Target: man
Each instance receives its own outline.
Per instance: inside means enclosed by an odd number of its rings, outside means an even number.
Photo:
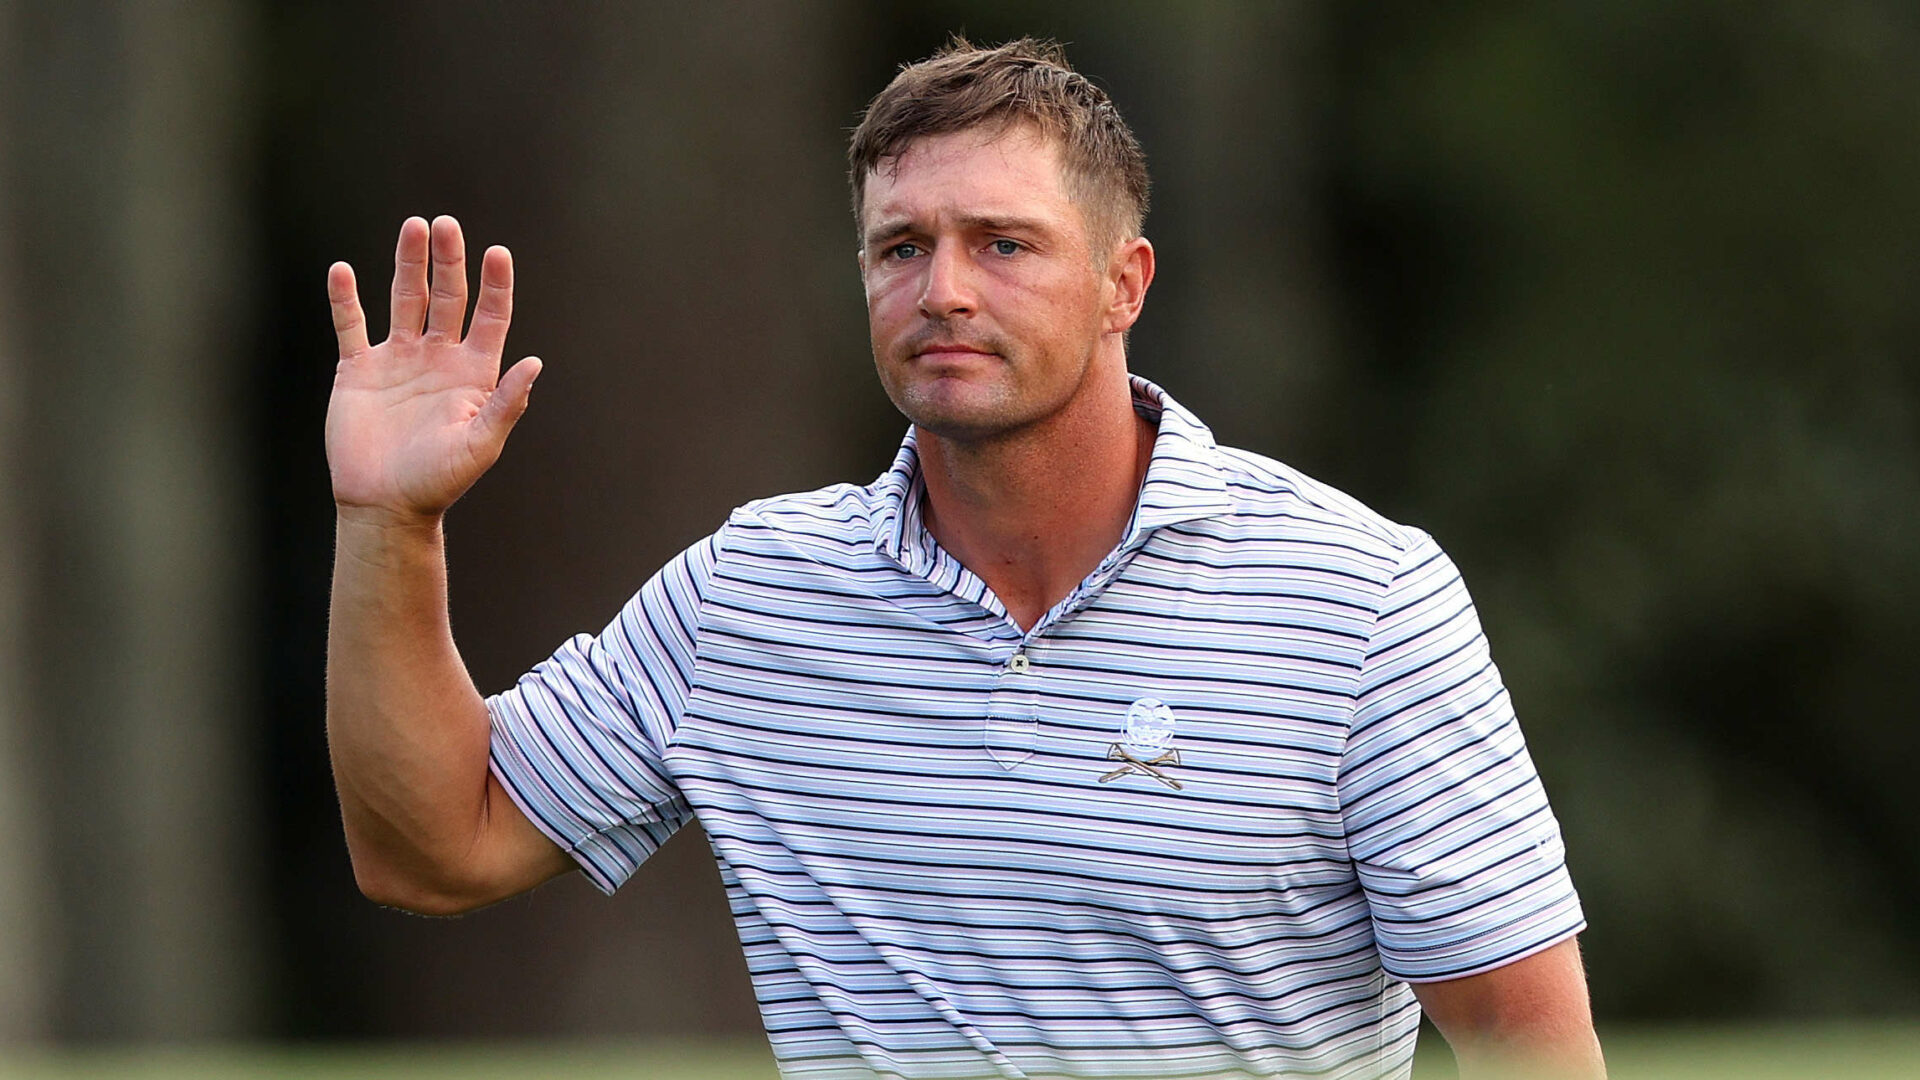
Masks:
[[[599,637],[576,636],[508,692],[483,700],[469,681],[447,627],[441,513],[495,461],[540,369],[530,357],[497,377],[511,307],[511,259],[488,249],[471,332],[460,341],[466,277],[458,225],[409,219],[399,238],[388,341],[370,348],[350,268],[336,263],[328,281],[342,355],[326,431],[340,526],[329,648],[329,737],[355,873],[370,898],[424,913],[457,913],[521,892],[576,866],[609,892],[691,817],[712,839],[775,1053],[787,1077],[1405,1076],[1422,1004],[1474,1076],[1511,1065],[1529,1075],[1602,1076],[1574,936],[1584,925],[1550,813],[1457,573],[1432,541],[1273,461],[1215,445],[1201,422],[1126,367],[1125,342],[1154,276],[1154,249],[1140,234],[1148,181],[1138,145],[1103,93],[1069,68],[1057,46],[1025,41],[987,50],[960,43],[903,72],[870,105],[849,153],[874,358],[886,392],[913,424],[893,467],[875,482],[753,502],[658,572]]]

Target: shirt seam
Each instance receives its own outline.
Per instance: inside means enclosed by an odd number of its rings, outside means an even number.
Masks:
[[[1396,547],[1392,572],[1378,589],[1360,658],[1351,675],[1350,705],[1346,722],[1341,734],[1341,744],[1335,768],[1334,791],[1342,819],[1341,842],[1350,864],[1354,861],[1350,837],[1344,825],[1346,806],[1341,791],[1344,782],[1347,757],[1361,705],[1368,665],[1387,605],[1389,597],[1398,581],[1411,553],[1418,544],[1406,543]]]
[[[707,568],[704,582],[699,583],[696,592],[698,601],[693,622],[689,656],[689,667],[686,674],[687,692],[672,720],[671,733],[661,751],[661,761],[663,768],[668,758],[680,742],[682,727],[697,688],[705,629],[712,600],[713,584],[719,573],[726,554],[726,541],[732,521],[732,515],[711,535],[713,553],[711,565]]]

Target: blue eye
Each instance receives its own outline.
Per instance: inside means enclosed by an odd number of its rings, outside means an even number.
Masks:
[[[893,257],[900,258],[910,258],[919,253],[918,246],[912,243],[902,243],[895,246],[889,250],[888,254]]]
[[[993,242],[993,249],[999,254],[1005,256],[1011,256],[1018,253],[1020,246],[1017,242],[1006,239],[1000,239]]]

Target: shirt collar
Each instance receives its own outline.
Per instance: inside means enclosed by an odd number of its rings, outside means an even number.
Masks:
[[[1217,446],[1208,427],[1158,386],[1137,375],[1130,375],[1130,386],[1136,410],[1159,423],[1152,454],[1134,511],[1120,546],[1123,551],[1139,546],[1158,528],[1228,512],[1233,508]],[[872,523],[876,550],[911,571],[925,575],[934,562],[935,546],[924,526],[921,509],[924,493],[914,428],[909,429],[891,467],[871,487],[876,500]]]

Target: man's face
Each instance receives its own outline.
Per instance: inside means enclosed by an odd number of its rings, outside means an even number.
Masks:
[[[1095,258],[1085,217],[1068,195],[1057,143],[1029,127],[1017,127],[1000,134],[967,131],[918,139],[897,159],[868,176],[865,188],[860,261],[867,299],[873,352],[882,383],[897,408],[919,427],[950,439],[973,442],[1017,430],[1060,412],[1085,384],[1096,346],[1111,322],[1107,312],[1114,294],[1105,256]]]

